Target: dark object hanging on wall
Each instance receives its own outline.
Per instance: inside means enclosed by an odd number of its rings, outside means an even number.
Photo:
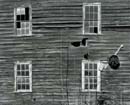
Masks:
[[[72,45],[75,47],[79,47],[80,46],[80,42],[78,41],[76,42],[71,42],[71,46]]]
[[[119,59],[117,55],[114,55],[110,56],[110,57],[108,61],[109,66],[113,69],[118,69],[120,65],[120,63]]]
[[[89,56],[88,53],[83,56],[85,57],[83,58],[88,59]]]
[[[87,42],[88,38],[83,38],[82,41],[82,45],[85,46],[87,45]]]

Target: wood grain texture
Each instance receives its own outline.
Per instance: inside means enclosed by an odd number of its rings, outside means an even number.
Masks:
[[[113,96],[116,101],[121,102],[121,93],[123,97],[123,104],[129,105],[130,101],[130,54],[130,29],[129,31],[130,25],[130,0],[65,0],[0,0],[0,85],[0,104],[3,105],[48,105],[86,105],[88,97],[88,92],[82,92],[81,87],[81,64],[84,54],[88,51],[85,47],[75,48],[71,46],[71,42],[76,41],[80,41],[84,38],[89,38],[89,46],[90,60],[99,60],[103,61],[108,59],[108,57],[116,51],[120,44],[124,44],[124,48],[119,52],[119,57],[121,64],[119,70],[114,71],[109,68],[101,74],[101,91],[105,91],[107,95]],[[101,2],[101,14],[102,18],[101,22],[102,28],[102,35],[94,35],[82,34],[82,5],[87,2],[90,3],[97,2]],[[32,76],[33,91],[30,93],[14,93],[14,62],[19,61],[32,61],[32,67],[33,78]],[[24,37],[19,37],[15,34],[14,25],[14,8],[18,7],[21,5],[26,5],[30,4],[32,8],[32,36]],[[90,93],[93,103],[96,99],[96,93]],[[100,91],[97,96],[101,94]]]

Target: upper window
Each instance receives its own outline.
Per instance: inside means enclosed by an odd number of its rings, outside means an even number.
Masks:
[[[86,3],[88,4],[84,4],[83,7],[83,34],[101,34],[101,4],[99,3]]]
[[[85,91],[100,91],[100,74],[99,65],[100,63],[99,62],[95,62],[83,60],[82,63],[82,90]]]
[[[30,36],[31,34],[31,12],[30,7],[18,7],[20,8],[16,8],[15,11],[15,26],[16,34],[19,36]]]
[[[16,62],[15,65],[15,69],[14,67],[15,71],[15,91],[18,92],[31,92],[32,90],[32,66],[30,61],[26,62]]]

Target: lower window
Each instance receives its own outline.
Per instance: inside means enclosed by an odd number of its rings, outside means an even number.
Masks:
[[[93,61],[89,61],[83,60],[82,63],[82,90],[85,91],[100,91],[100,77],[99,64],[101,63]]]
[[[18,92],[31,92],[32,90],[32,65],[30,61],[26,61],[28,62],[16,62],[15,65],[15,91]]]

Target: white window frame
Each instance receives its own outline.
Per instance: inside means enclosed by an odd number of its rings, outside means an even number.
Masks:
[[[31,5],[27,5],[29,6],[22,6],[14,8],[14,26],[15,34],[18,36],[32,36],[32,10]],[[29,7],[29,26],[30,24],[29,30],[29,34],[17,34],[17,28],[16,24],[17,20],[16,19],[17,13],[17,9],[20,8],[27,8],[25,7]]]
[[[101,34],[101,3],[83,3],[83,31],[82,29],[83,34]],[[98,8],[98,26],[97,29],[98,27],[98,32],[96,33],[85,32],[85,7],[87,6],[97,6]]]
[[[82,60],[82,91],[85,92],[85,91],[88,92],[92,91],[97,92],[95,91],[100,91],[101,85],[101,76],[100,65],[100,61],[94,61]],[[85,66],[86,62],[88,64],[89,63],[93,63],[97,64],[97,89],[85,89]]]
[[[15,86],[14,84],[15,91],[13,92],[32,92],[32,62],[31,61],[27,61],[23,62],[17,61],[16,63],[15,61],[14,70],[14,74],[15,78],[14,82]],[[17,82],[16,78],[18,77],[17,74],[17,67],[18,63],[19,65],[24,64],[28,64],[29,66],[29,83],[30,89],[26,90],[27,89],[21,90],[23,89],[17,90],[16,87],[17,89],[17,85],[16,80]],[[24,78],[24,77],[23,76],[23,78]]]

